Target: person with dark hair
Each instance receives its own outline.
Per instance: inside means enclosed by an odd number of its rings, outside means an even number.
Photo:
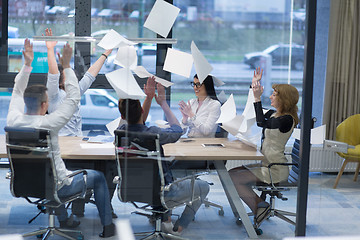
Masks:
[[[234,168],[228,171],[240,197],[249,207],[254,214],[254,223],[260,223],[270,215],[270,206],[268,202],[262,200],[253,190],[251,186],[257,182],[264,182],[270,184],[272,179],[272,183],[278,183],[287,179],[289,174],[289,170],[288,166],[284,166],[276,165],[271,168],[271,180],[268,165],[273,162],[282,163],[288,162],[284,154],[286,144],[299,120],[297,113],[298,109],[297,104],[299,98],[299,94],[296,88],[288,84],[273,84],[273,92],[270,96],[271,104],[276,110],[270,110],[264,114],[262,109],[261,96],[263,92],[263,88],[260,84],[262,73],[258,67],[254,73],[252,84],[252,88],[255,100],[254,104],[256,116],[257,125],[263,128],[261,150],[266,158],[259,164],[252,164]]]
[[[200,83],[197,75],[194,75],[194,81],[190,83],[193,86],[195,94],[197,98],[189,100],[187,104],[182,100],[179,104],[180,110],[182,114],[182,125],[184,133],[188,130],[188,137],[214,137],[218,126],[216,122],[220,116],[220,112],[221,104],[218,99],[214,87],[214,81],[212,76],[208,75],[202,83]]]
[[[33,46],[27,38],[25,41],[23,54],[25,63],[21,70],[15,78],[15,82],[8,113],[7,120],[7,125],[13,127],[25,127],[41,129],[48,129],[50,132],[55,164],[55,168],[60,186],[58,193],[58,197],[66,197],[81,189],[84,183],[82,175],[78,175],[73,178],[68,179],[65,177],[72,173],[66,167],[62,159],[58,142],[58,132],[68,121],[77,109],[80,98],[79,84],[74,72],[70,67],[70,62],[72,55],[72,48],[67,44],[64,46],[62,60],[65,74],[67,79],[65,85],[67,92],[66,97],[61,105],[54,112],[47,114],[49,103],[48,99],[47,88],[43,85],[35,85],[27,87],[30,74],[32,69],[31,65],[34,58]],[[110,200],[106,180],[102,172],[91,170],[87,170],[87,189],[94,189],[95,199],[95,203],[97,207],[103,227],[103,231],[99,237],[112,237],[115,233],[115,226],[112,222]],[[69,218],[64,205],[56,209],[56,214],[60,223],[60,228],[75,228],[81,223],[75,219]]]
[[[121,118],[127,121],[127,124],[120,126],[119,129],[131,131],[156,133],[159,134],[159,140],[161,145],[175,142],[182,136],[182,129],[177,119],[170,109],[170,108],[165,98],[165,89],[161,84],[157,83],[157,96],[155,93],[155,88],[148,87],[155,84],[154,78],[149,78],[145,87],[146,99],[144,100],[150,104],[143,104],[145,109],[142,108],[139,100],[125,99],[119,99],[119,110],[121,114]],[[175,225],[172,224],[170,213],[163,218],[164,220],[162,227],[163,231],[176,235],[180,235],[183,229],[187,227],[189,223],[193,220],[197,211],[200,207],[209,192],[209,186],[207,182],[198,179],[195,180],[194,193],[194,199],[199,198],[190,205],[187,205],[179,219],[175,223]],[[144,125],[145,118],[144,113],[148,112],[150,107],[152,98],[154,95],[156,102],[160,105],[164,112],[170,127],[168,128],[160,128],[155,126],[149,127]],[[165,202],[174,202],[181,201],[184,199],[191,199],[192,195],[192,186],[191,181],[189,178],[188,180],[182,181],[165,193]],[[163,161],[163,169],[166,184],[173,181],[172,175],[168,161]]]
[[[62,58],[58,52],[58,56],[60,64],[57,64],[54,49],[58,41],[46,41],[47,50],[48,56],[48,61],[49,69],[47,83],[46,85],[48,89],[49,101],[49,113],[55,111],[63,102],[66,96],[66,92],[64,86],[66,79],[63,73]],[[87,71],[83,77],[79,82],[80,89],[80,93],[82,96],[95,80],[97,75],[102,67],[108,56],[111,53],[112,49],[110,50],[106,50],[100,57]],[[82,136],[82,123],[81,119],[79,105],[77,109],[68,123],[59,131],[59,136]],[[47,28],[45,31],[45,36],[52,36],[52,30]]]

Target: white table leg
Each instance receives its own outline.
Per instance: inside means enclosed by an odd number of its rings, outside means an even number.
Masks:
[[[213,161],[222,184],[227,197],[230,204],[234,209],[240,217],[249,237],[252,239],[258,239],[258,237],[250,220],[244,207],[233,183],[228,172],[225,167],[223,161]]]

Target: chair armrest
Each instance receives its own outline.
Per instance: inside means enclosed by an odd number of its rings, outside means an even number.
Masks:
[[[87,171],[83,169],[79,170],[77,170],[72,172],[68,175],[61,181],[58,181],[58,184],[61,184],[68,179],[72,178],[77,175],[81,174],[83,175],[84,185],[84,186],[80,194],[79,193],[79,198],[84,198],[86,193],[87,185]],[[58,196],[57,197],[57,192],[56,194],[56,198],[58,198],[58,201],[61,202],[62,202]],[[58,190],[59,189],[56,189],[56,193]]]
[[[277,188],[274,184],[272,179],[271,168],[273,166],[298,166],[298,164],[296,163],[270,163],[268,166],[269,173],[270,177],[271,185],[274,189],[278,189]]]

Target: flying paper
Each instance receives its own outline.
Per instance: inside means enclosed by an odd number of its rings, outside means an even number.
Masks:
[[[326,125],[324,125],[311,129],[311,133],[310,142],[312,144],[323,144],[324,140],[325,140],[326,130]],[[296,139],[300,140],[301,133],[301,129],[297,128],[294,128],[294,130],[292,134],[292,138],[293,137]]]
[[[191,46],[191,53],[193,57],[194,61],[195,68],[200,84],[202,84],[205,79],[210,73],[213,69],[213,68],[208,62],[201,52],[199,50],[194,42],[195,41],[192,41]]]
[[[168,87],[174,84],[174,83],[171,82],[164,79],[158,77],[150,73],[142,66],[137,66],[133,71],[138,77],[142,78],[146,78],[154,76],[155,77],[155,81],[159,83],[165,87]]]
[[[137,65],[137,54],[136,50],[134,46],[122,46],[124,47],[119,47],[116,57],[114,61],[114,64],[116,64],[120,66],[126,68],[130,68],[132,71]]]
[[[145,97],[146,95],[139,86],[132,74],[130,70],[126,68],[122,68],[111,72],[106,74],[105,75],[108,81],[115,91],[120,99],[130,98],[131,99],[141,99]]]
[[[130,45],[134,45],[136,44],[128,40],[115,31],[116,30],[111,29],[101,40],[98,44],[98,46],[103,48],[107,50],[116,48],[120,46]]]
[[[214,83],[215,86],[218,87],[219,87],[225,84],[225,83],[216,77],[210,74],[212,76]]]
[[[216,123],[224,123],[229,121],[236,117],[236,107],[235,102],[233,96],[233,94],[231,94],[229,98],[221,107],[221,113],[219,118]]]
[[[175,50],[171,48],[168,48],[163,69],[166,71],[170,72],[189,78],[190,76],[191,71],[193,63],[193,59],[192,55],[181,51]]]
[[[149,14],[149,15],[144,24],[144,27],[148,28],[150,30],[160,35],[165,38],[167,37],[176,19],[176,18],[180,11],[180,9],[173,5],[164,1],[165,0],[157,0]]]

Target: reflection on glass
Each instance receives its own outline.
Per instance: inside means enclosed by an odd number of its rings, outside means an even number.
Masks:
[[[75,25],[74,11],[75,5],[75,1],[71,0],[55,1],[38,0],[36,1],[9,1],[9,6],[8,23],[9,27],[8,42],[8,72],[17,72],[21,69],[23,62],[21,53],[25,38],[30,38],[44,34],[46,28],[50,28],[53,30],[53,34],[57,36],[74,33]],[[48,69],[47,58],[47,50],[45,42],[36,41],[38,42],[33,42],[34,46],[34,56],[33,73],[47,73]],[[65,43],[59,43],[56,49],[56,52],[60,52],[62,47]]]

